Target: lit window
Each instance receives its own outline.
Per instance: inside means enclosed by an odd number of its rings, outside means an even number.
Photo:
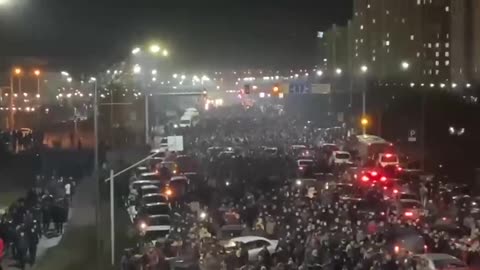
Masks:
[[[387,32],[386,37],[389,38],[389,33],[388,34]]]
[[[432,44],[430,43],[428,43],[428,48],[432,48]]]
[[[364,26],[362,25],[360,25],[360,29],[363,30],[364,28]]]
[[[355,43],[358,43],[358,39],[355,39]]]
[[[436,57],[439,57],[439,53],[438,50],[435,54]]]
[[[404,25],[406,21],[405,18],[402,18],[401,21]]]
[[[410,41],[411,39],[413,42],[414,38],[414,35],[411,35],[410,37]]]
[[[449,43],[447,43],[449,42],[445,43],[445,47],[448,48],[449,48]]]
[[[440,43],[437,42],[435,45],[437,49],[438,48],[440,47]]]
[[[435,61],[435,66],[439,66],[439,61]]]
[[[374,55],[372,58],[373,63],[374,62],[376,61],[376,57]]]
[[[421,55],[420,52],[417,52],[416,56],[417,56],[418,59]]]
[[[430,76],[432,74],[432,70],[430,68],[429,72]]]
[[[445,66],[449,66],[450,62],[451,61],[447,60],[445,62]]]
[[[447,33],[446,36],[447,39],[449,39],[449,33]]]
[[[435,70],[435,75],[438,75],[439,74],[439,70]]]
[[[369,3],[367,6],[368,10],[371,6]]]
[[[446,12],[449,12],[450,11],[449,6],[446,6],[445,9]]]
[[[358,16],[358,12],[355,12],[355,16]]]
[[[376,23],[376,19],[372,19],[372,23],[375,24]]]
[[[447,50],[445,53],[445,57],[449,57],[449,52]]]
[[[374,55],[376,53],[376,49],[373,49],[372,52]]]
[[[389,15],[390,14],[389,10],[386,10],[386,15]]]
[[[388,39],[385,43],[386,46],[390,46],[390,41]]]
[[[355,53],[355,57],[358,57],[358,53]]]
[[[360,43],[363,43],[363,39],[360,39]]]
[[[421,0],[417,0],[417,5],[421,5]]]

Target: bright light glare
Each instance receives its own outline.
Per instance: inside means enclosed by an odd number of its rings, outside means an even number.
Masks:
[[[181,79],[184,80],[185,80],[186,76],[185,75],[181,75]]]
[[[151,45],[150,48],[150,52],[154,53],[158,53],[161,49],[159,45],[153,44],[155,45]]]
[[[166,57],[170,54],[169,53],[168,50],[164,49],[162,52],[162,55]]]
[[[137,47],[132,50],[132,54],[136,55],[137,54],[141,52],[141,49],[138,47]]]
[[[404,60],[401,64],[401,66],[403,70],[407,70],[409,67],[409,63],[405,61]]]
[[[73,79],[70,77],[68,77],[67,80],[67,82],[70,82],[68,83],[72,82]]]
[[[152,70],[152,75],[157,75],[157,70],[155,69]]]
[[[178,76],[179,75],[175,73],[174,75],[173,73],[173,78],[175,78],[175,80]]]
[[[316,75],[320,77],[321,76],[323,75],[323,71],[319,70],[317,70]]]
[[[141,68],[140,65],[136,64],[133,68],[133,73],[135,74],[139,74],[141,72]]]
[[[361,70],[364,74],[365,73],[368,71],[368,67],[366,65],[362,65],[364,66],[361,66]]]
[[[12,1],[10,0],[0,0],[0,6],[6,5],[10,3]]]
[[[343,74],[342,73],[342,69],[338,68],[336,70],[336,74],[339,75]]]
[[[65,71],[62,71],[61,74],[63,76],[69,76],[69,73]]]
[[[208,216],[207,215],[205,212],[201,212],[200,214],[200,218],[203,219],[204,219]]]

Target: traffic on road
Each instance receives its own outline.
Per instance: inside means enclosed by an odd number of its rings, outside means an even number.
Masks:
[[[412,168],[400,158],[402,149],[378,136],[358,134],[343,127],[320,128],[315,124],[283,115],[266,113],[256,107],[231,106],[213,109],[196,116],[198,120],[196,124],[179,126],[185,143],[183,151],[169,151],[168,147],[157,149],[158,155],[132,171],[129,187],[123,195],[125,207],[136,235],[137,244],[125,250],[120,263],[123,269],[364,269],[475,269],[480,267],[479,238],[480,198],[467,187],[438,175]]]

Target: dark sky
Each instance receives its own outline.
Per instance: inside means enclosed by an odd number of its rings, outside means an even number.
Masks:
[[[305,0],[277,1],[235,1],[175,1],[159,0],[155,1],[129,0],[14,0],[15,6],[7,7],[0,11],[0,61],[6,56],[39,56],[47,58],[52,66],[73,67],[77,70],[96,68],[127,55],[133,46],[155,40],[167,45],[172,52],[172,59],[176,64],[195,68],[224,67],[281,67],[314,64],[315,43],[316,31],[325,29],[333,23],[344,24],[351,15],[351,0],[323,0],[309,1]]]

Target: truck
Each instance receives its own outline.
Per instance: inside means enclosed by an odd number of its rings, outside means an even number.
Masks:
[[[374,164],[379,155],[385,153],[395,153],[394,144],[380,137],[372,135],[353,135],[348,139],[347,144],[347,148],[354,158],[356,160],[361,164],[358,165],[365,166],[371,165],[375,166],[377,164]]]
[[[154,138],[153,145],[153,149],[155,149],[151,151],[162,152],[176,152],[183,151],[184,149],[183,140],[183,136],[166,136],[168,137],[155,136]]]

